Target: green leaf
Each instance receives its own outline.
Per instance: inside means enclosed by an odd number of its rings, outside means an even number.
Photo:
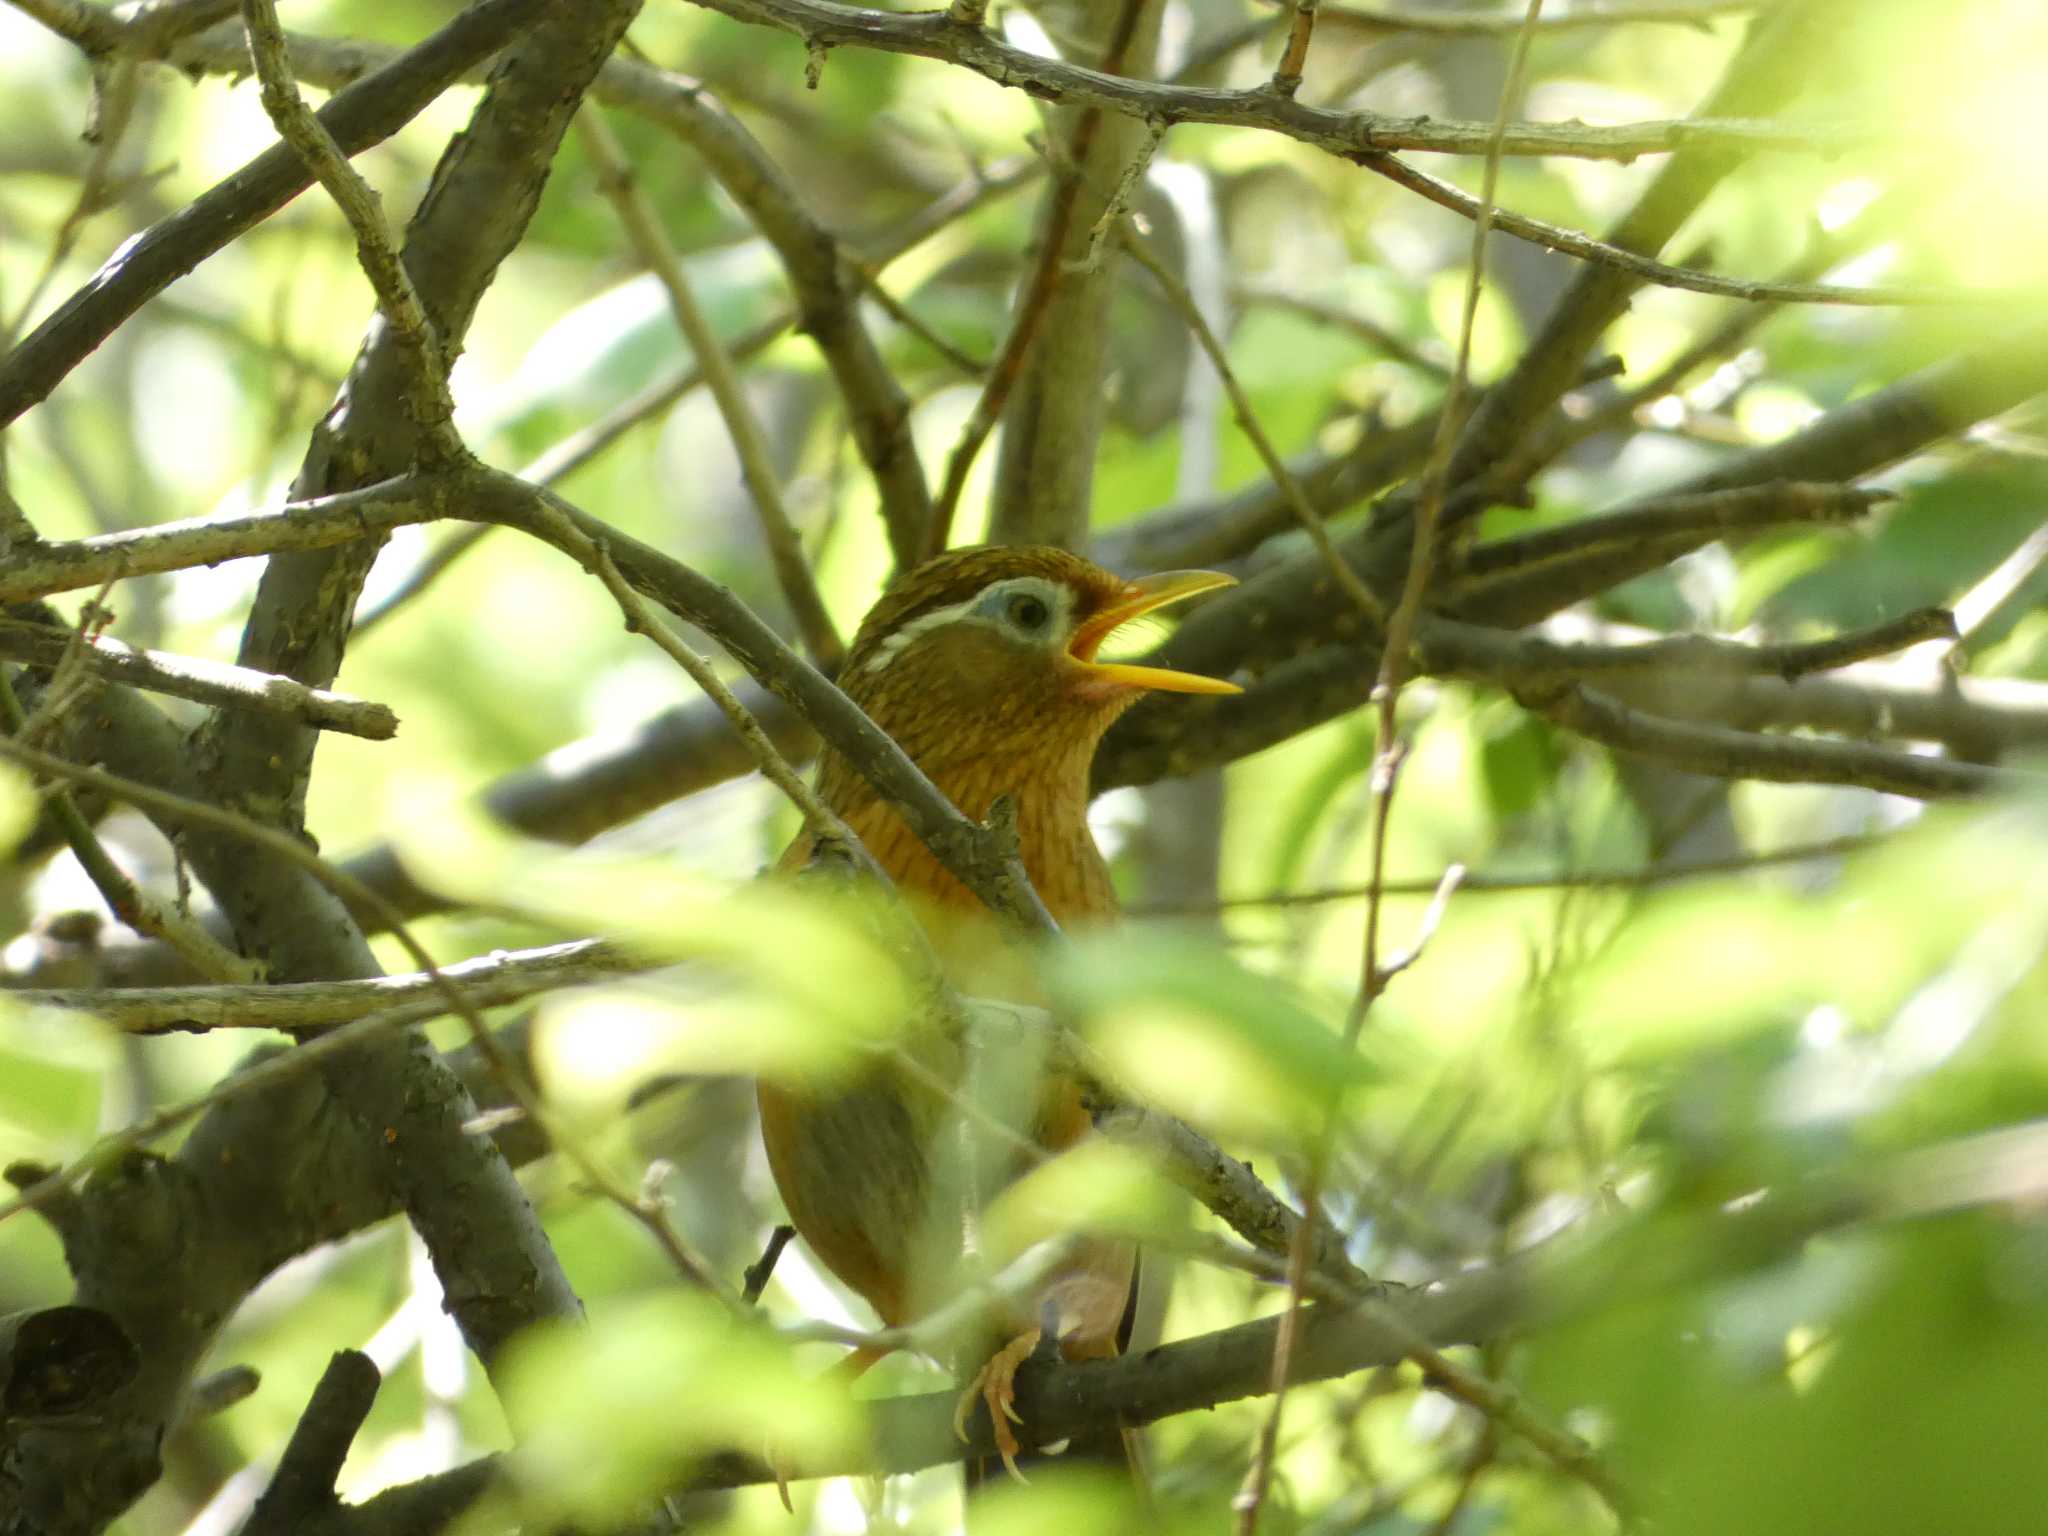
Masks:
[[[393,839],[412,877],[462,904],[518,910],[576,933],[604,933],[655,959],[700,961],[690,972],[557,998],[544,1011],[542,1055],[559,1086],[586,1106],[617,1097],[648,1072],[663,1070],[758,1072],[836,1071],[894,1036],[920,1013],[917,1002],[876,921],[855,896],[768,879],[733,885],[692,876],[666,861],[571,851],[515,836],[478,810],[455,808],[409,826]]]
[[[1187,1232],[1186,1199],[1162,1178],[1151,1162],[1128,1148],[1098,1140],[1088,1141],[1043,1163],[1004,1190],[981,1216],[981,1243],[991,1265],[1007,1264],[1034,1244],[1079,1230],[1103,1231],[1136,1238],[1177,1236]]]
[[[10,859],[37,820],[41,805],[27,773],[11,763],[0,762],[0,860]]]
[[[504,1371],[504,1400],[521,1443],[507,1464],[512,1497],[534,1528],[553,1528],[566,1521],[607,1528],[683,1478],[699,1458],[718,1451],[734,1451],[794,1463],[852,1456],[858,1434],[853,1402],[837,1382],[801,1376],[786,1346],[759,1327],[740,1321],[707,1296],[672,1292],[614,1304],[585,1327],[537,1330],[514,1341]]]
[[[1270,1144],[1292,1145],[1319,1125],[1338,1094],[1371,1078],[1363,1060],[1345,1047],[1334,1028],[1282,981],[1247,970],[1221,951],[1192,949],[1168,935],[1116,935],[1079,941],[1057,967],[1054,987],[1089,1039],[1137,1092],[1210,1129],[1242,1135]]]
[[[102,1024],[88,1016],[44,1008],[22,1009],[0,992],[0,1155],[49,1156],[53,1149],[67,1155],[83,1150],[98,1131],[105,1078],[115,1059],[116,1043]]]

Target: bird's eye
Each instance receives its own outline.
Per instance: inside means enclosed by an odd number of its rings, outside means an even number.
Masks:
[[[1010,622],[1022,630],[1034,632],[1043,628],[1050,618],[1050,611],[1047,605],[1041,598],[1027,594],[1021,594],[1011,597],[1005,611]]]

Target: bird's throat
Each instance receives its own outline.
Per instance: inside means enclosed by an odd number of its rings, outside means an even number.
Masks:
[[[1107,867],[1093,839],[1087,820],[1089,752],[1075,752],[1060,759],[990,756],[926,767],[935,784],[965,815],[984,821],[998,796],[1007,796],[1014,811],[1019,848],[1027,873],[1052,916],[1065,928],[1104,921],[1114,914],[1116,902]],[[980,902],[924,846],[892,806],[875,795],[863,780],[828,784],[828,799],[906,896],[922,906],[961,916],[981,911]]]

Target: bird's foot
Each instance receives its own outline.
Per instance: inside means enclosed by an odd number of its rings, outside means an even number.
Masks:
[[[967,1422],[977,1402],[985,1403],[990,1415],[996,1447],[1008,1472],[1019,1481],[1026,1481],[1015,1460],[1021,1448],[1009,1425],[1024,1422],[1014,1407],[1016,1373],[1038,1346],[1042,1332],[1036,1328],[1016,1336],[986,1362],[957,1400],[954,1415],[954,1431],[961,1440],[968,1439]]]

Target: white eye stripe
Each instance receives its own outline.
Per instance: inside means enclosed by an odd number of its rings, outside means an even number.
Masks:
[[[970,599],[926,612],[911,619],[884,640],[862,669],[871,675],[885,670],[910,645],[933,630],[965,619],[1016,633],[1006,616],[1007,605],[1018,596],[1034,597],[1043,603],[1051,620],[1038,631],[1048,636],[1065,634],[1074,601],[1074,592],[1065,584],[1034,576],[1020,576],[993,583]]]
[[[864,670],[872,674],[885,670],[904,649],[924,634],[970,614],[979,598],[929,611],[911,620],[885,639],[865,665]]]

